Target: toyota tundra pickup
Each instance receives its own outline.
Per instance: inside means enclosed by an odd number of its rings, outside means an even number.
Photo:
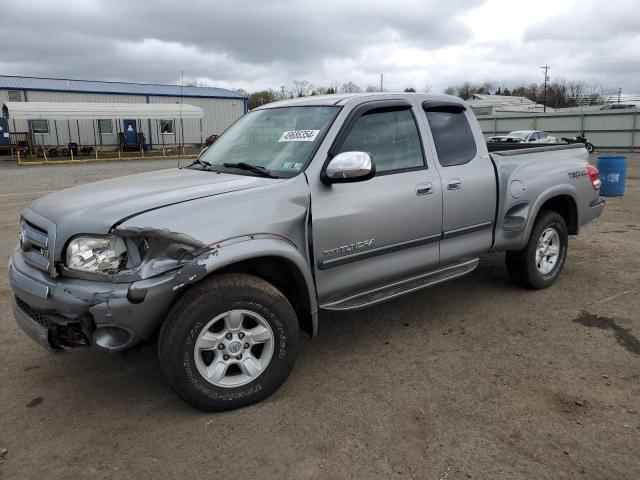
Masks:
[[[316,336],[319,310],[347,311],[365,307],[464,275],[475,269],[482,254],[505,251],[507,272],[517,285],[535,289],[546,288],[557,280],[567,256],[568,238],[603,212],[598,170],[588,163],[584,145],[561,145],[489,154],[480,128],[471,110],[459,99],[450,96],[414,94],[360,94],[301,98],[266,105],[244,115],[190,165],[83,185],[42,197],[22,212],[19,243],[8,261],[15,319],[24,331],[52,352],[85,345],[119,352],[158,334],[159,364],[174,390],[191,405],[209,411],[245,406],[266,398],[283,383],[294,365],[301,330]]]

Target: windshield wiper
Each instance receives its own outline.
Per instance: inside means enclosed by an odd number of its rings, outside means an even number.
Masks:
[[[205,169],[209,167],[211,167],[212,164],[209,162],[200,158],[196,158],[193,162],[185,167],[186,168],[188,168],[197,164],[198,164],[202,165]]]
[[[223,166],[229,168],[237,168],[243,170],[251,171],[253,172],[269,178],[278,178],[277,176],[273,175],[270,171],[263,167],[257,165],[253,165],[245,162],[238,162],[236,163],[223,163]]]

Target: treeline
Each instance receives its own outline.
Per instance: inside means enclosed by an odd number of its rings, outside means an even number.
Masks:
[[[491,82],[486,82],[479,84],[474,84],[470,82],[465,82],[457,86],[451,86],[445,89],[444,93],[458,96],[466,100],[471,98],[475,94],[487,94],[525,97],[535,102],[554,108],[561,108],[574,107],[582,105],[599,105],[605,103],[605,95],[602,87],[581,81],[568,81],[564,79],[558,79],[547,83],[545,96],[544,83],[538,83],[522,84],[511,89],[499,86]]]
[[[525,97],[537,103],[546,105],[553,108],[563,108],[584,105],[597,105],[604,104],[606,99],[602,87],[584,82],[561,79],[557,79],[547,84],[545,93],[544,83],[537,83],[521,84],[511,89],[492,82],[475,83],[467,82],[446,88],[443,93],[457,96],[467,100],[475,94],[483,94]],[[283,86],[280,90],[266,89],[250,93],[241,89],[235,90],[242,94],[248,96],[248,108],[252,109],[278,100],[309,96],[342,93],[376,92],[381,90],[379,86],[371,84],[363,87],[351,81],[341,84],[336,82],[323,86],[315,86],[305,80],[294,80],[289,86]],[[414,92],[418,91],[428,93],[432,90],[428,84],[419,89],[409,86],[402,90],[406,92]]]
[[[363,87],[351,81],[341,84],[337,82],[324,86],[314,86],[309,81],[303,80],[294,80],[291,85],[282,87],[280,91],[269,89],[249,93],[242,89],[236,90],[240,93],[249,97],[248,104],[249,110],[265,104],[280,100],[301,97],[342,93],[376,92],[380,91],[380,87],[372,84]],[[403,91],[410,92],[418,91],[413,87],[406,87]],[[427,93],[432,89],[427,85],[420,90]]]

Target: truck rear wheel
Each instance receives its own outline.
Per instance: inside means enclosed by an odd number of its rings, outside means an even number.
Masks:
[[[277,390],[286,379],[293,367],[298,347],[299,327],[293,308],[283,294],[268,282],[252,275],[240,274],[220,274],[195,285],[180,298],[170,312],[159,336],[159,358],[162,369],[174,390],[186,401],[197,408],[210,411],[234,409],[261,401]]]
[[[517,285],[533,289],[543,289],[554,283],[559,276],[565,262],[568,244],[568,231],[564,218],[556,211],[544,210],[539,213],[532,230],[527,246],[523,250],[506,253],[506,265],[509,276]]]

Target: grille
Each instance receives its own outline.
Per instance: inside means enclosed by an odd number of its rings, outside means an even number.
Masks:
[[[26,262],[30,265],[41,270],[48,272],[50,267],[49,250],[50,246],[48,232],[24,220],[21,222],[20,243],[23,256]]]
[[[42,326],[49,329],[53,324],[47,317],[45,312],[34,309],[29,305],[18,297],[15,295],[15,300],[20,309],[27,315],[32,319]]]
[[[48,330],[48,337],[49,343],[54,350],[62,350],[62,347],[73,347],[86,346],[90,345],[89,339],[83,330],[80,322],[71,322],[64,324],[59,324],[52,320],[50,320],[46,311],[36,310],[18,297],[14,296],[17,305],[24,313],[37,323]],[[52,311],[51,315],[56,315]]]

